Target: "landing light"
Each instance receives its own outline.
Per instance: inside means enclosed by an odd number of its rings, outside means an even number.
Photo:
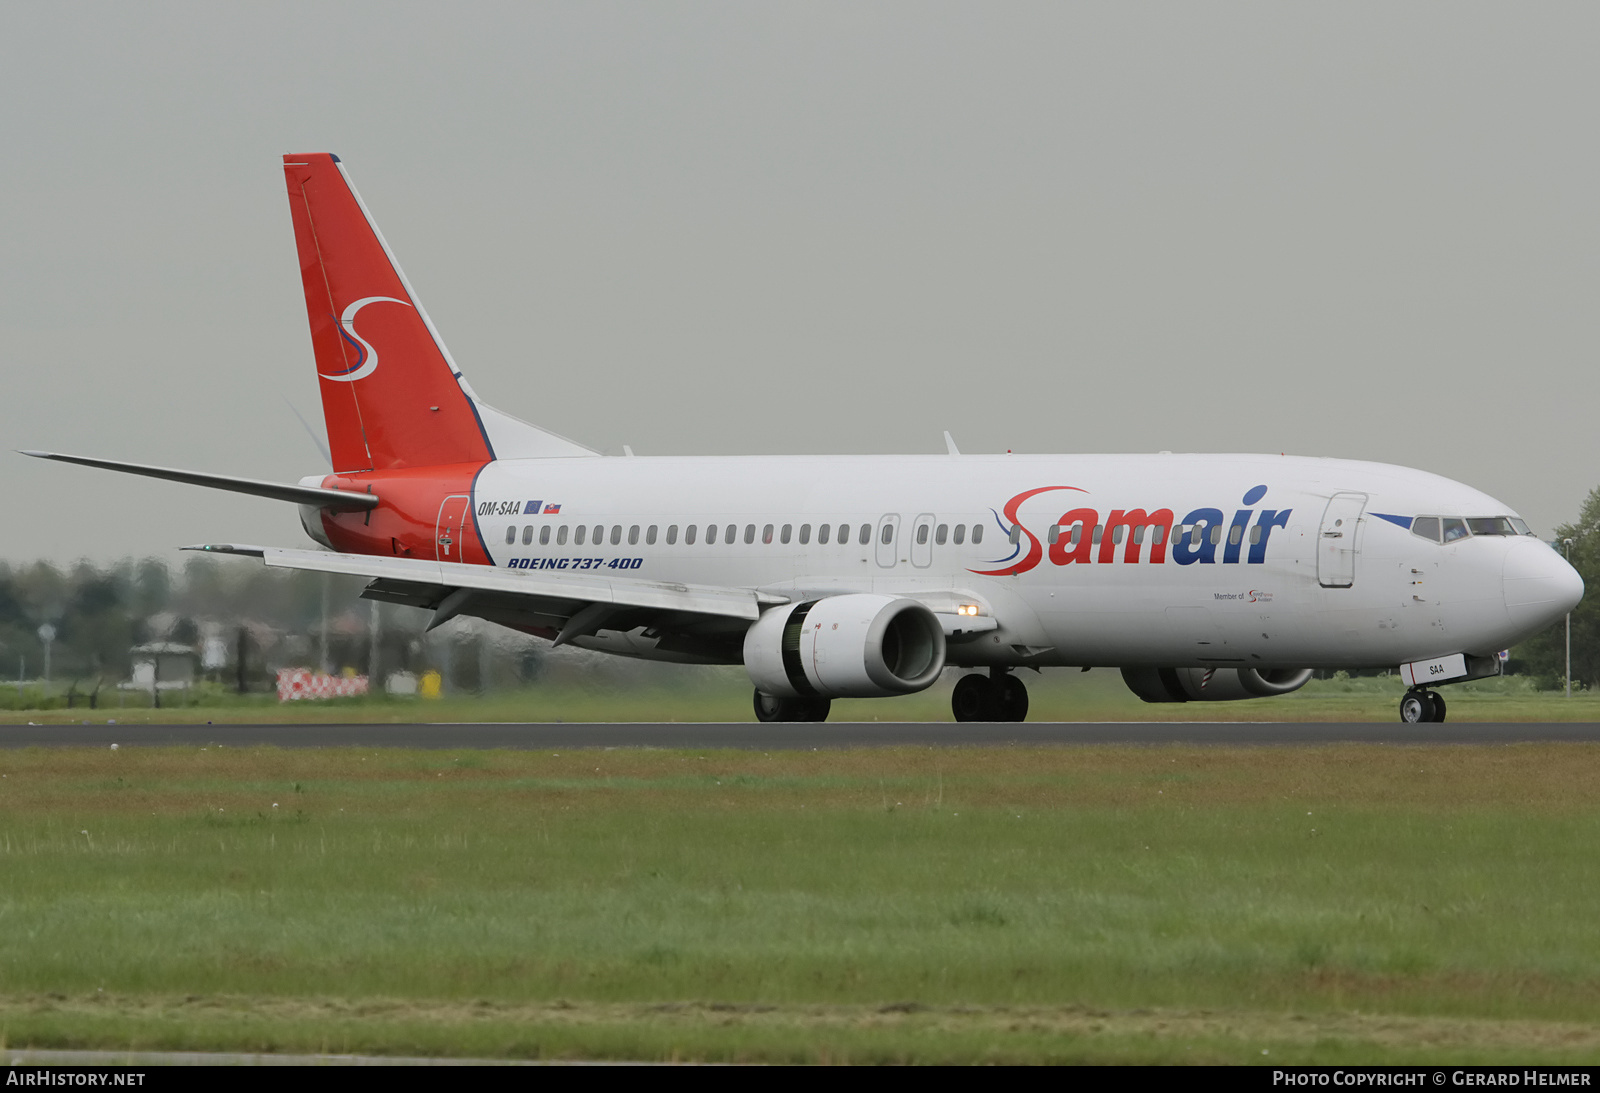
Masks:
[[[979,607],[975,604],[957,604],[956,614],[963,616],[977,616],[979,613]]]

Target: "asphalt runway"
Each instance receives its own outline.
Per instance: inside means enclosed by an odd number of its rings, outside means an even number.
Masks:
[[[804,750],[907,745],[934,746],[1170,744],[1295,746],[1336,743],[1457,745],[1600,741],[1600,723],[1508,723],[1406,724],[1394,723],[885,723],[808,723],[763,725],[758,723],[360,724],[233,724],[177,725],[88,724],[0,726],[0,749],[45,746],[231,746],[563,749],[631,747],[782,750]]]

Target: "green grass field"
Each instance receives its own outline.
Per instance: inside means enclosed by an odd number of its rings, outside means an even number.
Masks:
[[[800,1061],[1590,1062],[1600,1061],[1600,879],[1592,860],[1600,825],[1600,748],[1585,745],[1466,747],[868,749],[798,753],[584,750],[565,753],[235,749],[39,749],[0,753],[0,1039],[9,1047],[357,1052],[499,1056]]]
[[[98,709],[66,708],[58,694],[46,702],[36,690],[19,709],[0,709],[0,722],[54,722],[116,719],[125,723],[260,722],[752,722],[750,683],[741,668],[692,671],[682,683],[663,683],[658,675],[634,684],[561,680],[527,688],[429,700],[380,696],[315,702],[280,703],[270,694],[235,695],[216,687],[204,687],[184,698],[168,695],[163,709],[150,709],[147,695],[106,693]],[[1032,698],[1029,720],[1077,722],[1124,721],[1396,721],[1399,698],[1406,689],[1397,676],[1314,681],[1291,695],[1237,702],[1147,704],[1130,693],[1115,670],[1048,670],[1041,674],[1022,672]],[[1579,690],[1570,699],[1557,692],[1539,692],[1527,677],[1505,677],[1445,687],[1451,721],[1600,721],[1600,696]],[[925,693],[901,698],[837,700],[830,721],[950,721],[949,694],[956,676],[949,674]],[[0,700],[14,701],[15,693],[0,683]]]

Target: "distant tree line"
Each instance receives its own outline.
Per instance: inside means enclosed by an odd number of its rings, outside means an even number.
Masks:
[[[127,678],[134,646],[154,641],[171,641],[200,648],[205,636],[236,649],[238,630],[243,626],[258,644],[275,644],[284,637],[321,632],[322,584],[319,575],[285,573],[250,564],[227,565],[217,558],[193,557],[178,575],[160,558],[126,559],[102,568],[83,560],[65,569],[43,561],[21,564],[0,563],[0,678],[43,677],[46,646],[40,631],[47,624],[53,631],[50,673],[55,680]],[[357,580],[333,579],[338,587],[330,590],[331,610],[348,614],[361,586]]]

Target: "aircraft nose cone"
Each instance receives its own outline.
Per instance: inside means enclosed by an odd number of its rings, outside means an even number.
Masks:
[[[1530,635],[1558,620],[1578,604],[1584,594],[1584,582],[1577,572],[1563,558],[1546,544],[1523,538],[1511,544],[1505,556],[1502,575],[1503,594],[1510,621]]]

